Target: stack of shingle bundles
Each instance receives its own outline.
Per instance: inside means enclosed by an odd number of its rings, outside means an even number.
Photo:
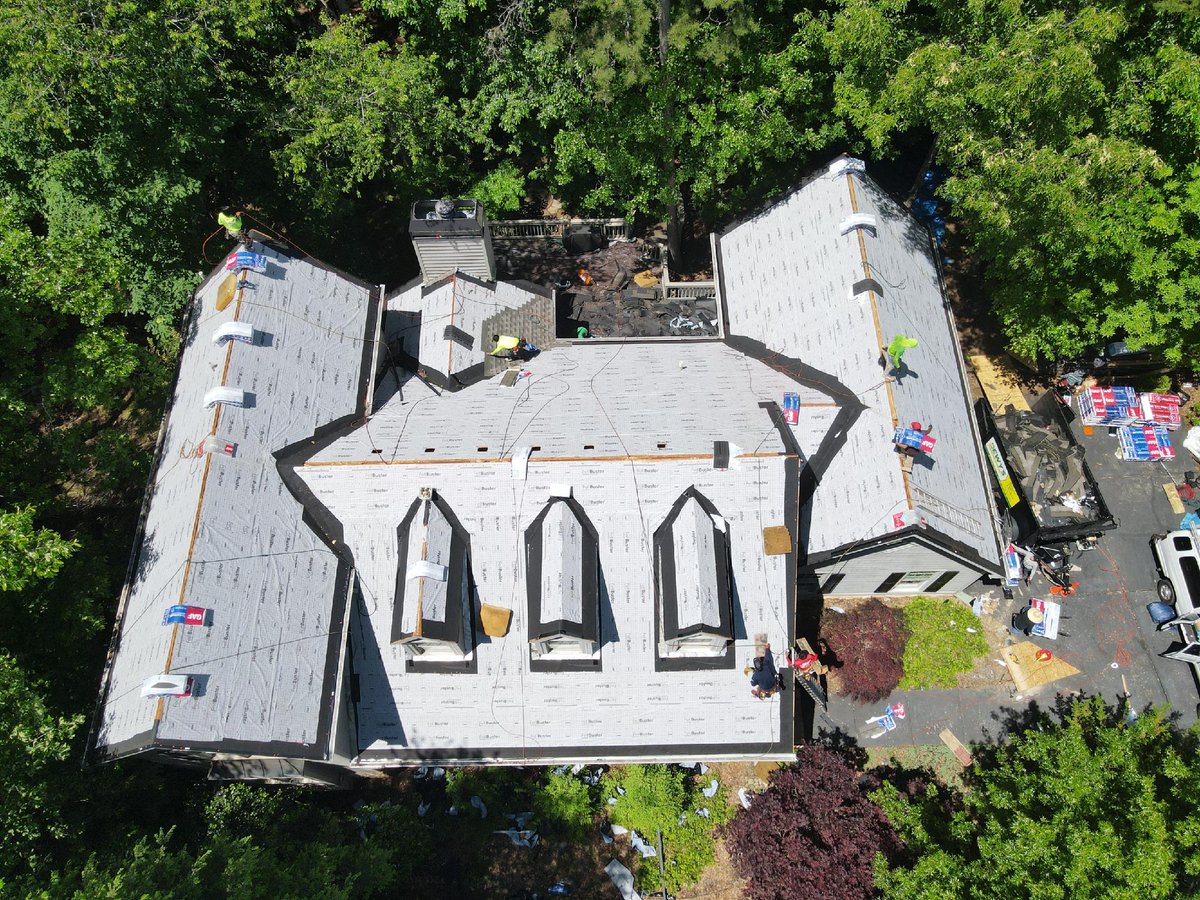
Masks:
[[[1112,387],[1091,387],[1079,395],[1080,418],[1084,425],[1134,425],[1142,418],[1142,412],[1137,391],[1127,386],[1114,386]]]
[[[1140,397],[1141,423],[1161,425],[1169,429],[1175,429],[1181,425],[1180,406],[1180,399],[1177,395],[1169,394],[1145,393]]]
[[[1167,429],[1159,425],[1134,425],[1118,428],[1118,435],[1122,456],[1126,460],[1149,461],[1174,458],[1175,454]]]

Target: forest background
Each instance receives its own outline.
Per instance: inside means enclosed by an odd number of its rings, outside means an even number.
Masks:
[[[220,207],[230,203],[318,257],[371,281],[398,284],[414,271],[405,231],[411,201],[434,196],[478,196],[491,216],[539,215],[548,196],[573,215],[623,215],[648,224],[674,216],[687,242],[772,199],[840,151],[880,161],[933,152],[952,175],[943,189],[956,230],[952,265],[969,260],[980,303],[993,313],[1010,348],[1025,356],[1076,357],[1115,337],[1149,348],[1184,371],[1196,368],[1200,318],[1200,6],[1191,0],[1154,3],[996,0],[839,0],[807,3],[749,0],[342,0],[309,6],[272,0],[8,0],[0,9],[0,704],[2,879],[13,892],[76,890],[86,866],[123,869],[167,827],[183,842],[267,813],[224,808],[203,785],[136,765],[81,771],[79,765],[187,301],[209,263],[202,250]],[[322,810],[269,814],[313,830]],[[220,234],[206,248],[212,260],[228,249]]]

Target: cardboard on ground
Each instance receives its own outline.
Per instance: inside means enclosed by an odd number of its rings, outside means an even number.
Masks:
[[[1005,655],[1007,666],[1019,692],[1024,693],[1035,688],[1072,675],[1079,674],[1079,670],[1055,655],[1045,661],[1037,660],[1036,655],[1040,648],[1031,642],[1025,641],[1006,648]]]
[[[970,362],[976,374],[987,400],[993,411],[999,413],[1005,406],[1010,406],[1019,411],[1029,411],[1029,407],[1015,373],[1002,363],[995,362],[986,355],[977,354],[970,357]]]

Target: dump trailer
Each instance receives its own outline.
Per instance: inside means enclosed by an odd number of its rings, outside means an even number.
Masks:
[[[981,435],[1010,540],[1026,546],[1052,546],[1096,538],[1117,525],[1084,458],[1084,449],[1076,440],[1057,395],[1048,391],[1025,412],[1012,409],[994,415],[984,400],[977,401],[975,409]]]

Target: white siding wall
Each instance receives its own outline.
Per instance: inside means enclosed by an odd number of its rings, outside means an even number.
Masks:
[[[957,575],[937,590],[937,594],[950,593],[964,589],[980,577],[981,572],[952,557],[913,541],[900,546],[884,549],[848,560],[830,562],[816,569],[819,582],[823,587],[832,574],[842,574],[842,578],[825,596],[860,596],[876,594],[879,587],[894,572],[934,572],[939,574],[954,571]],[[893,590],[889,594],[931,593],[929,591]]]
[[[496,279],[494,257],[490,234],[488,230],[483,236],[453,235],[444,235],[439,238],[424,236],[414,238],[413,243],[421,267],[424,283],[431,284],[448,275],[460,271],[483,281],[492,282]]]

